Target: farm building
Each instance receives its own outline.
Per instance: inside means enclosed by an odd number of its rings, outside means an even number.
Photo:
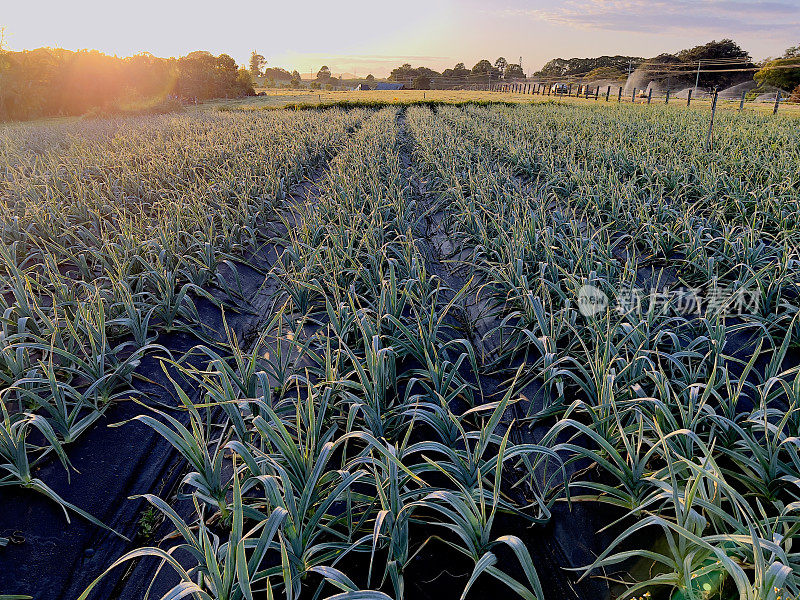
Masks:
[[[380,82],[376,84],[375,90],[402,90],[407,89],[405,85],[401,83],[384,82]]]

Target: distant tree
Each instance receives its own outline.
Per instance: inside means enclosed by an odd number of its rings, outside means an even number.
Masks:
[[[297,70],[293,70],[291,74],[291,79],[290,83],[291,87],[295,88],[299,88],[301,84],[302,79],[300,74]]]
[[[125,59],[95,51],[71,51],[54,47],[16,52],[0,51],[0,119],[24,119],[54,115],[79,115],[93,109],[113,111],[137,104],[158,104],[170,96],[201,100],[218,97],[236,97],[254,93],[251,73],[245,68],[240,68],[234,59],[225,54],[215,56],[209,52],[198,51],[179,58],[159,58],[147,53],[141,53]]]
[[[281,82],[290,82],[292,78],[292,74],[288,71],[282,68],[277,67],[265,68],[262,75],[266,78],[269,78]]]
[[[0,121],[11,118],[12,109],[11,105],[16,95],[15,85],[12,69],[14,64],[5,49],[5,28],[0,26]]]
[[[216,57],[209,52],[197,51],[180,58],[177,62],[177,80],[175,84],[175,93],[179,96],[202,99],[248,95],[254,93],[252,89],[252,77],[248,81],[240,71],[234,59],[225,53]]]
[[[499,74],[495,68],[490,61],[483,59],[474,66],[471,71],[472,75],[477,76],[498,76]]]
[[[624,71],[617,67],[607,66],[609,67],[599,67],[590,71],[583,76],[584,79],[588,81],[607,80],[618,81],[625,80],[627,76],[627,72]]]
[[[251,96],[255,95],[254,84],[253,78],[251,72],[242,66],[237,72],[236,81],[234,89],[234,96]]]
[[[324,65],[320,69],[317,74],[317,78],[320,82],[325,83],[329,81],[332,77],[331,72],[328,66]]]
[[[504,74],[504,78],[508,80],[515,79],[525,79],[525,74],[523,70],[520,65],[516,64],[508,64],[505,69]]]
[[[737,43],[727,38],[719,41],[715,40],[702,45],[680,51],[676,56],[683,62],[696,62],[699,60],[724,59],[741,59],[747,61],[751,60],[749,53],[742,49]]]
[[[414,89],[421,90],[429,90],[431,86],[431,81],[430,77],[424,75],[420,75],[415,78],[413,82]]]
[[[794,90],[790,98],[790,101],[794,103],[800,103],[800,83]]]
[[[594,58],[576,58],[566,59],[560,58],[552,59],[533,75],[541,77],[574,77],[583,76],[596,69],[607,67],[616,68],[626,73],[630,65],[635,68],[646,59],[638,57],[615,55],[617,56],[602,56]]]
[[[488,74],[494,71],[493,65],[488,60],[484,59],[476,63],[472,69],[472,74],[479,75]]]
[[[395,81],[403,79],[404,80],[413,78],[415,74],[413,69],[409,63],[405,63],[398,67],[392,70],[389,77],[390,80],[395,80]]]
[[[310,85],[311,89],[313,89],[317,90],[321,88],[321,85],[319,81],[318,80],[316,81],[312,81]]]
[[[798,45],[788,48],[785,52],[782,58],[800,58],[800,43]]]
[[[508,65],[508,61],[503,57],[499,57],[494,64],[495,69],[500,73],[504,73]]]
[[[406,63],[392,70],[389,77],[389,80],[406,82],[407,81],[412,81],[418,77],[426,77],[430,78],[439,77],[440,73],[426,67],[413,68],[410,64]]]
[[[136,55],[123,59],[123,77],[130,87],[133,93],[143,100],[157,97],[164,94],[165,82],[170,80],[174,75],[174,66],[170,60],[156,57],[149,53],[141,53]]]
[[[716,87],[727,87],[742,81],[742,72],[730,72],[730,68],[748,68],[754,66],[748,52],[743,49],[734,41],[728,38],[718,41],[714,41],[678,52],[676,56],[680,61],[696,67],[699,61],[703,71],[700,77],[700,85],[708,89]],[[720,63],[720,59],[737,61],[735,65]],[[713,71],[721,71],[714,74]],[[705,60],[709,63],[704,65]]]
[[[462,62],[456,64],[454,68],[450,69],[446,69],[442,74],[443,77],[450,79],[466,79],[470,75],[471,71],[465,67],[464,63]]]
[[[371,82],[372,82],[376,79],[375,78],[372,74],[368,74],[366,77],[366,81]]]
[[[767,85],[776,87],[785,90],[793,90],[800,85],[800,57],[795,58],[783,58],[770,61],[754,74],[754,79],[759,85],[759,87]],[[797,68],[786,68],[794,66]]]
[[[262,69],[266,64],[266,60],[264,56],[260,54],[253,50],[250,57],[249,64],[249,70],[251,74],[253,79],[254,79],[262,75]]]

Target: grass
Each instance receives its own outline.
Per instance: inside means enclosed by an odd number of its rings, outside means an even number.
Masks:
[[[185,461],[179,495],[192,501],[192,515],[180,514],[164,499],[151,495],[139,527],[151,534],[163,516],[179,545],[135,548],[108,567],[148,557],[176,572],[179,581],[166,596],[223,599],[263,597],[412,598],[451,565],[468,565],[453,598],[500,592],[532,600],[548,598],[544,573],[531,552],[558,504],[613,508],[609,542],[589,564],[570,565],[578,578],[608,576],[614,597],[734,598],[772,600],[800,594],[800,561],[795,546],[800,524],[800,380],[797,356],[800,226],[800,141],[794,119],[721,111],[712,149],[703,147],[709,114],[703,110],[583,101],[530,103],[528,96],[359,93],[324,96],[330,110],[270,110],[266,97],[171,115],[4,128],[1,133],[2,279],[0,486],[25,486],[88,518],[32,476],[31,466],[56,455],[68,471],[70,445],[125,395],[141,358],[163,354],[166,373],[179,373],[201,393],[199,401],[175,384],[182,420],[163,408],[145,409],[134,419],[156,430]],[[229,310],[253,309],[220,272],[226,261],[242,261],[269,242],[275,258],[259,270],[273,294],[252,337],[242,343],[228,327],[224,341],[204,329],[195,304],[207,299]],[[163,345],[175,331],[194,336],[203,367]],[[606,294],[611,303],[592,314],[582,313],[578,295],[588,284]],[[313,172],[313,197],[303,204],[288,192]],[[426,549],[434,548],[443,565],[421,564]],[[740,312],[733,305],[746,291],[752,301]],[[684,304],[690,290],[701,302]]]

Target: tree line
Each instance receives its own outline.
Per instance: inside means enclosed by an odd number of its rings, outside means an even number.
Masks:
[[[759,88],[771,86],[790,91],[795,90],[793,97],[800,98],[800,45],[789,48],[781,57],[755,63],[749,53],[730,38],[695,46],[674,53],[664,53],[649,59],[632,56],[603,56],[592,58],[552,59],[534,74],[536,78],[579,78],[585,80],[626,80],[630,72],[636,70],[650,80],[665,82],[673,88],[693,86],[697,81],[696,70],[700,64],[702,75],[699,81],[701,87],[708,89],[728,87],[754,79]]]
[[[484,83],[492,81],[525,79],[525,74],[520,64],[510,63],[502,56],[493,62],[486,59],[480,60],[469,70],[462,61],[458,63],[451,69],[446,69],[440,73],[427,67],[412,67],[408,62],[394,69],[390,73],[389,80],[400,82],[413,82],[414,87],[418,89],[426,89],[433,79],[444,79],[449,84],[453,85],[473,83]]]
[[[226,54],[215,55],[205,51],[196,51],[179,58],[160,58],[148,53],[122,58],[91,50],[74,51],[58,48],[43,48],[21,51],[7,51],[0,46],[0,120],[12,120],[64,115],[81,115],[93,110],[108,111],[155,107],[162,103],[178,100],[202,100],[225,97],[238,97],[254,94],[252,77],[248,70],[238,67],[234,59]]]
[[[789,48],[781,57],[755,63],[749,53],[731,39],[723,39],[685,49],[675,53],[664,53],[649,59],[639,56],[607,55],[591,58],[554,58],[533,74],[534,78],[554,80],[572,78],[588,81],[610,80],[623,82],[634,71],[654,81],[661,81],[674,88],[695,85],[698,63],[703,68],[699,86],[707,89],[722,88],[754,80],[760,90],[771,86],[793,92],[792,99],[800,100],[800,45]],[[441,73],[424,66],[412,67],[408,62],[392,70],[389,80],[412,84],[416,89],[428,89],[434,81],[438,87],[456,87],[463,84],[521,80],[527,78],[520,64],[510,63],[501,56],[496,61],[480,60],[470,69],[461,62]]]

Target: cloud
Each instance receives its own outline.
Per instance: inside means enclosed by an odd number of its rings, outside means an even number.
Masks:
[[[517,16],[525,15],[537,20],[584,29],[642,33],[717,33],[721,31],[734,35],[738,33],[759,33],[767,35],[782,34],[800,30],[800,6],[796,0],[768,0],[748,2],[741,2],[734,0],[566,0],[557,6],[531,9],[517,8],[507,9],[506,14]]]

